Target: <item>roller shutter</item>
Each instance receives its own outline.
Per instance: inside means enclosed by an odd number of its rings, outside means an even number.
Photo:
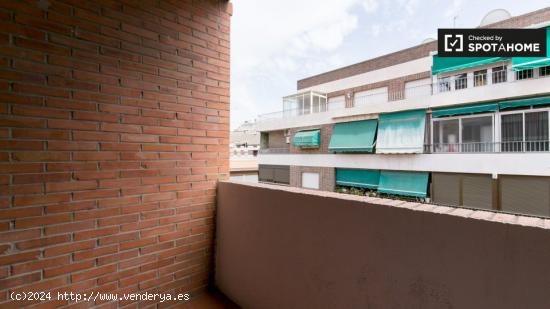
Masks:
[[[434,203],[445,205],[456,206],[460,206],[460,187],[461,175],[456,174],[432,173],[432,185],[433,199]]]
[[[500,181],[500,186],[501,206],[502,210],[516,213],[533,215],[550,216],[550,181],[548,177],[509,176],[501,176]]]

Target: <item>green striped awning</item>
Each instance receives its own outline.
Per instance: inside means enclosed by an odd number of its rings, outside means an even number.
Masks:
[[[346,186],[359,187],[363,188],[376,189],[378,186],[380,174],[379,170],[350,169],[349,169],[336,168],[336,185]]]
[[[488,64],[501,61],[508,59],[503,57],[439,57],[436,55],[433,56],[432,73],[434,75],[474,67]]]
[[[376,153],[423,153],[426,114],[425,110],[413,110],[410,111],[382,114],[379,117],[377,138]]]
[[[550,65],[550,27],[546,27],[546,38],[547,44],[546,57],[512,57],[512,69],[517,71],[518,70],[530,69],[542,67]]]
[[[484,104],[478,104],[448,108],[436,109],[432,111],[432,116],[433,118],[449,116],[462,115],[477,113],[488,112],[492,112],[497,111],[499,107],[498,103],[486,103]]]
[[[521,107],[528,106],[541,105],[550,104],[550,96],[547,96],[543,97],[539,97],[531,98],[516,100],[504,101],[499,103],[499,107],[501,110],[505,109]]]
[[[415,197],[427,197],[428,179],[428,173],[426,172],[393,171],[381,171],[378,191],[382,193]]]
[[[307,131],[303,131],[297,132],[294,136],[293,141],[293,145],[297,147],[310,148],[314,148],[319,147],[320,143],[320,130],[311,130]]]
[[[330,141],[329,150],[335,152],[373,152],[374,148],[377,125],[377,120],[365,120],[363,121],[358,121],[342,123],[338,123],[334,125],[333,132]]]

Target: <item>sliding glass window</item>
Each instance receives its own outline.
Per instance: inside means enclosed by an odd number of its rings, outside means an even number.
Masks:
[[[521,152],[525,151],[530,152],[545,151],[549,150],[549,110],[526,110],[520,111],[509,112],[501,114],[501,151],[506,152]]]
[[[433,147],[432,151],[445,153],[454,152],[494,152],[494,123],[492,114],[483,114],[485,115],[464,116],[444,118],[434,118],[432,124],[433,139],[432,141]]]
[[[480,117],[465,118],[461,119],[462,125],[462,152],[493,152],[493,116],[484,116]]]

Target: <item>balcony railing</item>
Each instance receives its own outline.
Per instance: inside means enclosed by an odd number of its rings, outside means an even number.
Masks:
[[[503,153],[534,152],[549,152],[549,140],[541,140],[539,141],[518,141],[496,142],[484,142],[462,143],[450,143],[428,144],[424,146],[424,153],[494,153],[498,152]]]

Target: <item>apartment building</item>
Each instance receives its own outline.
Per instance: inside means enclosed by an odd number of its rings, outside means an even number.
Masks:
[[[364,194],[402,198],[448,205],[550,217],[550,151],[549,147],[550,107],[550,44],[546,58],[445,58],[437,56],[437,42],[433,41],[297,81],[297,93],[284,97],[282,111],[259,116],[258,126],[261,136],[259,175],[260,181],[328,191],[358,191]],[[492,28],[547,28],[547,38],[550,42],[550,7],[523,15],[504,19],[485,26]]]

